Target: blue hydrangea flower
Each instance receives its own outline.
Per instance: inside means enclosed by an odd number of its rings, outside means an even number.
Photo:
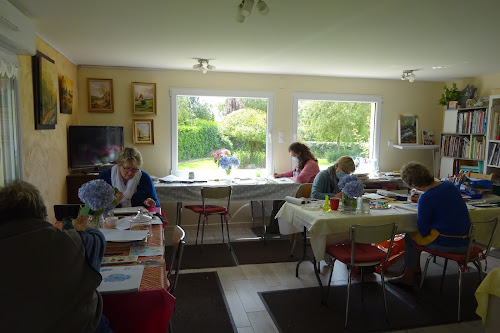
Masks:
[[[235,156],[231,156],[229,159],[229,163],[230,163],[232,167],[238,167],[240,165],[240,161]]]
[[[358,180],[356,176],[352,175],[346,175],[340,179],[338,185],[344,194],[350,198],[357,197],[362,195],[364,191],[364,187],[363,183],[359,180]]]
[[[218,162],[220,167],[225,170],[229,168],[231,165],[230,158],[226,156],[221,156]]]
[[[114,208],[113,202],[115,199],[115,192],[112,186],[105,181],[101,179],[96,179],[98,180],[93,180],[86,183],[81,186],[78,191],[78,196],[82,202],[86,204],[92,211],[96,212],[100,211],[105,214]]]

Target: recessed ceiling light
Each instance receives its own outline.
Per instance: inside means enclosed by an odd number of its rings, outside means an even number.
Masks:
[[[432,69],[445,69],[448,67],[444,66],[433,66]]]

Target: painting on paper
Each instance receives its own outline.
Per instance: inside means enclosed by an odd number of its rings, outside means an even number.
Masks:
[[[72,114],[73,98],[73,82],[72,80],[68,78],[63,76],[60,80],[60,112],[63,113],[68,114]]]
[[[431,129],[423,129],[422,132],[423,145],[433,145],[435,144],[435,140],[434,131]]]
[[[88,112],[113,112],[113,79],[87,79],[88,103]]]
[[[149,119],[139,120],[133,119],[133,143],[137,145],[138,144],[146,144],[150,145],[154,144],[153,120],[154,119]]]
[[[400,115],[398,122],[398,134],[399,144],[418,144],[418,119],[417,115]]]
[[[34,107],[35,115],[35,129],[55,129],[55,125],[57,124],[58,94],[58,79],[55,61],[40,52],[36,52],[38,53],[32,58],[33,78]]]
[[[133,109],[133,114],[156,114],[156,84],[154,83],[132,82]]]

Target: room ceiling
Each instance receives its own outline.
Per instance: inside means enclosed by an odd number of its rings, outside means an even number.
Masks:
[[[357,0],[353,1],[325,0],[266,0],[271,12],[263,17],[256,9],[240,24],[235,19],[239,0],[141,0],[87,0],[83,1],[53,0],[38,1],[28,0],[9,0],[12,4],[34,21],[38,35],[77,65],[108,66],[190,70],[198,58],[206,58],[220,72],[287,74],[366,78],[399,79],[404,69],[422,69],[415,73],[417,81],[444,81],[500,72],[500,43],[496,42],[500,33],[500,0],[488,0],[477,2],[458,0],[427,0],[415,2],[396,0]]]

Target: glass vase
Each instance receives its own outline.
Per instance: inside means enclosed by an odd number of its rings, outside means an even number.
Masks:
[[[232,167],[230,165],[225,171],[228,176],[230,176],[232,171]]]
[[[356,213],[357,205],[357,198],[355,197],[351,198],[349,197],[344,193],[342,193],[342,200],[343,208],[342,212],[354,214]]]
[[[104,218],[102,214],[98,215],[88,215],[88,223],[89,227],[98,228],[103,228],[104,226]]]

